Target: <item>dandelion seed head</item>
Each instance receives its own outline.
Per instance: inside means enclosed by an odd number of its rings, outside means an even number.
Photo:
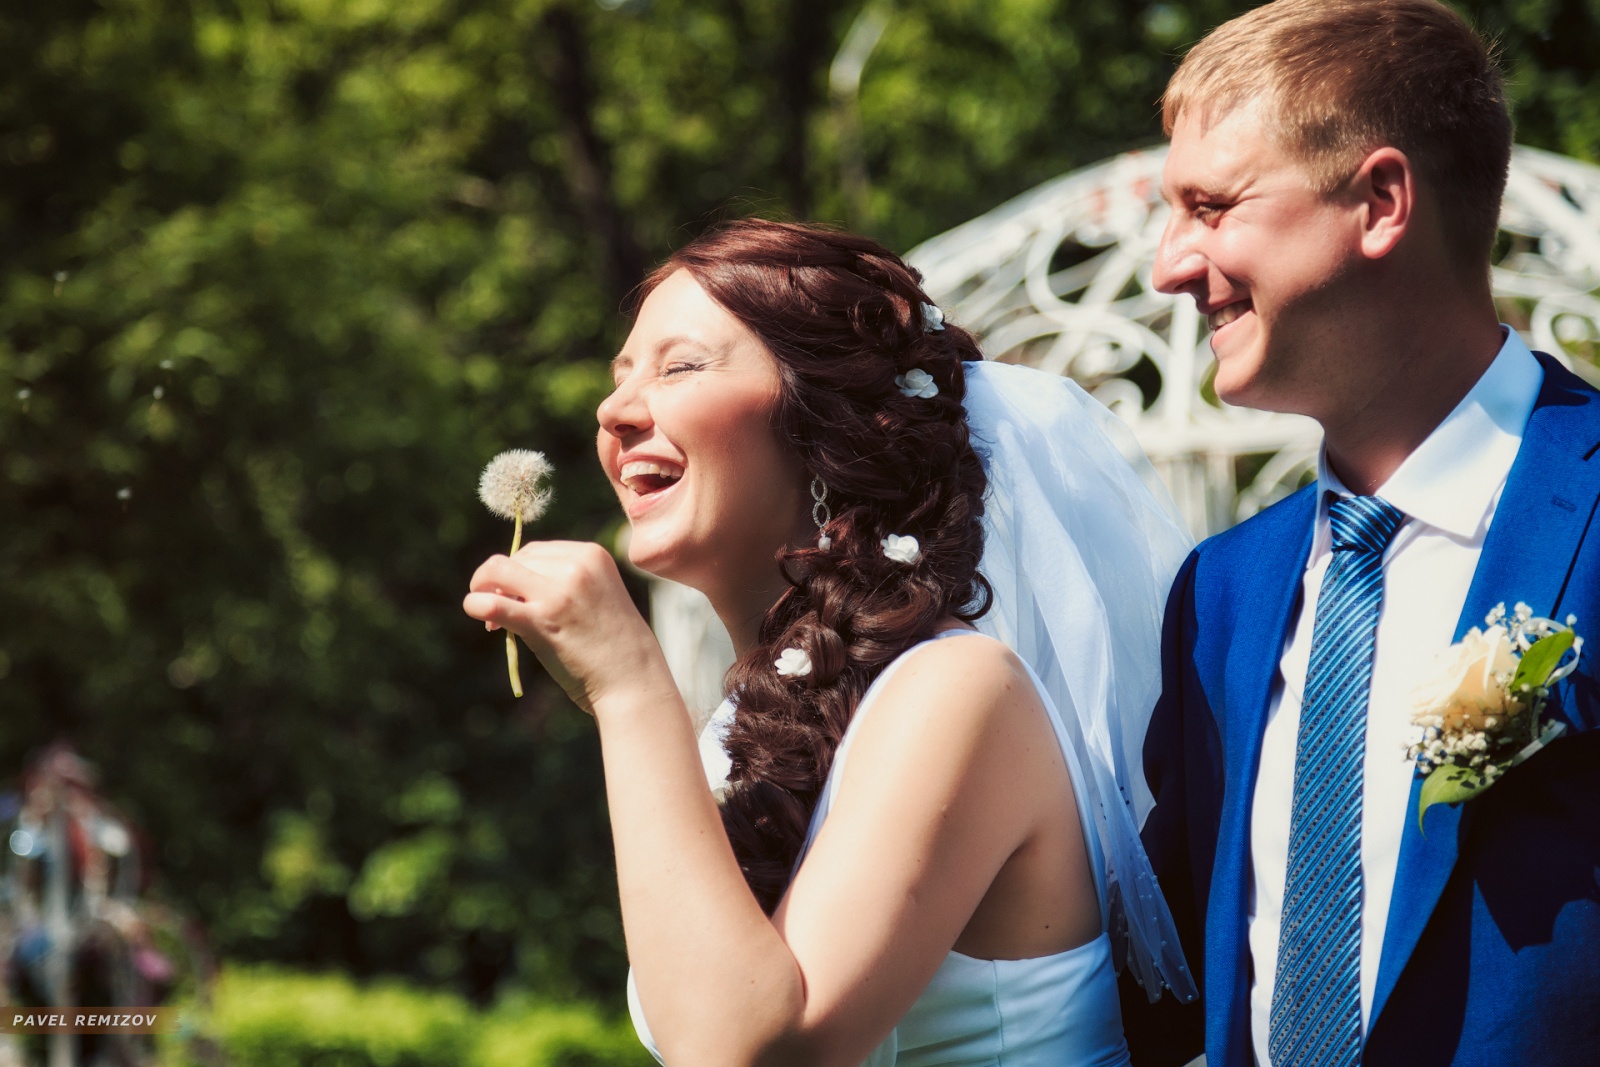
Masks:
[[[552,499],[551,490],[542,484],[553,468],[541,452],[512,448],[499,454],[487,464],[480,479],[479,497],[492,513],[509,520],[515,520],[520,512],[523,522],[532,521],[542,515]]]

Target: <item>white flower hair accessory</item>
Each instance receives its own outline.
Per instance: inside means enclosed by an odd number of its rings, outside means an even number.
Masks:
[[[895,384],[903,395],[909,398],[931,398],[938,395],[939,389],[931,374],[919,367],[895,377]]]
[[[925,332],[939,332],[944,330],[944,318],[942,310],[937,306],[924,301],[920,306],[923,328]]]
[[[779,658],[773,662],[778,675],[785,677],[804,677],[811,674],[813,667],[811,659],[808,653],[802,649],[794,647],[788,647],[781,652]]]
[[[915,536],[891,534],[880,541],[884,554],[891,560],[908,565],[915,565],[920,559],[922,554],[919,542]]]

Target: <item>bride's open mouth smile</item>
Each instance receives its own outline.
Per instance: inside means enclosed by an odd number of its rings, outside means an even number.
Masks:
[[[684,466],[662,459],[642,459],[627,461],[620,466],[618,480],[627,491],[624,507],[630,519],[635,518],[657,506],[682,481],[685,471]]]

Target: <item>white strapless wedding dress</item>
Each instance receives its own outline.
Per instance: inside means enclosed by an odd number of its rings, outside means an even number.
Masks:
[[[1109,937],[1103,929],[1098,937],[1082,946],[1049,956],[1016,960],[982,960],[951,951],[905,1016],[862,1067],[1119,1067],[1128,1063]],[[840,745],[810,826],[806,848],[814,841],[834,801],[857,729],[884,683],[907,658],[934,641],[970,635],[975,639],[993,640],[970,631],[952,629],[910,649],[888,665],[865,694]],[[1070,772],[1099,893],[1102,924],[1108,912],[1104,861],[1079,766],[1062,719],[1032,668],[1028,670],[1051,719]],[[719,741],[734,711],[727,701],[716,711],[701,736],[701,756],[714,789],[725,781],[729,763]],[[628,998],[630,1012],[641,1041],[660,1060],[629,973]]]

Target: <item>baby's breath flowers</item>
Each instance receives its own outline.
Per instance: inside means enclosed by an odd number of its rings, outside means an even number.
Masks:
[[[1466,801],[1493,784],[1506,771],[1532,756],[1561,733],[1565,725],[1555,721],[1541,725],[1539,718],[1552,687],[1576,667],[1584,643],[1571,629],[1577,618],[1569,615],[1565,625],[1533,615],[1529,605],[1518,603],[1509,617],[1501,603],[1486,617],[1486,629],[1473,628],[1441,657],[1436,675],[1414,689],[1412,720],[1419,732],[1406,751],[1425,780],[1419,802],[1419,826],[1430,805]]]
[[[480,478],[479,497],[492,513],[515,523],[511,554],[518,552],[521,546],[523,524],[541,517],[552,499],[551,490],[543,484],[552,472],[551,465],[541,452],[519,449],[503,451],[488,463]],[[513,695],[519,698],[523,695],[515,637],[508,631],[506,635],[507,662]]]

